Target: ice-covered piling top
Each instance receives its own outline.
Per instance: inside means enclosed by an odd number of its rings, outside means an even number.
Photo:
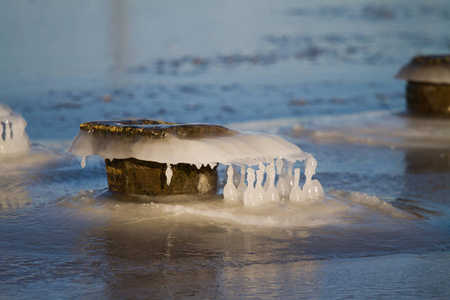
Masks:
[[[185,139],[204,138],[218,136],[229,136],[238,134],[238,132],[219,125],[199,124],[184,124],[146,119],[125,119],[127,120],[105,121],[96,121],[84,123],[80,125],[80,129],[89,132],[94,132],[98,134],[115,135],[129,135],[149,137],[154,139],[161,138],[165,138],[169,136],[174,136],[181,139]]]
[[[12,111],[10,107],[1,103],[0,104],[0,158],[8,156],[21,155],[28,152],[30,148],[30,142],[28,137],[25,131],[27,124],[24,118],[19,114]]]
[[[84,157],[95,154],[107,159],[120,159],[135,158],[140,160],[171,164],[185,163],[195,165],[199,168],[203,165],[213,166],[219,163],[230,165],[256,165],[261,162],[266,163],[273,162],[273,158],[282,158],[292,161],[302,161],[312,155],[303,151],[297,146],[277,136],[260,133],[241,132],[229,129],[223,126],[206,124],[184,124],[144,119],[129,119],[114,121],[97,121],[80,124],[80,131],[67,150],[77,156]]]
[[[401,68],[395,77],[395,78],[399,79],[403,79],[408,81],[428,83],[441,84],[450,84],[450,54],[448,55],[436,55],[416,56],[412,58],[410,62]]]

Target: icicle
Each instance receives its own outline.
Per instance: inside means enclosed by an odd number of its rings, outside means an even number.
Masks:
[[[244,194],[247,188],[247,186],[245,183],[246,174],[246,170],[245,166],[241,166],[241,169],[240,182],[237,188],[237,189],[239,196],[239,200],[242,201],[243,201],[244,197]]]
[[[247,171],[247,177],[248,185],[247,189],[244,194],[244,206],[251,207],[257,207],[261,205],[260,199],[259,196],[254,187],[255,177],[255,172],[252,168],[248,168]]]
[[[311,181],[314,187],[315,191],[315,192],[319,200],[323,200],[324,198],[324,193],[323,188],[319,181],[316,179],[315,179]]]
[[[8,139],[12,139],[12,129],[11,122],[7,121],[6,122],[5,126],[6,128],[6,133],[5,131],[6,139],[10,138]]]
[[[300,169],[298,168],[297,167],[294,171],[294,185],[290,193],[289,197],[290,201],[301,202],[305,201],[304,200],[304,196],[302,191],[300,187],[299,188],[300,173]]]
[[[285,175],[285,179],[288,184],[290,187],[291,188],[295,186],[294,182],[293,167],[293,162],[287,161],[288,168],[287,169],[287,174]]]
[[[277,158],[276,160],[276,164],[277,174],[280,175],[282,170],[283,164],[283,162],[281,158]]]
[[[260,162],[258,166],[259,170],[262,170],[263,174],[264,174],[266,168],[264,164],[261,162]]]
[[[275,178],[275,169],[272,164],[267,167],[267,178],[266,183],[268,184],[266,192],[266,196],[269,202],[275,203],[279,203],[280,199],[277,191],[274,184]]]
[[[240,177],[239,173],[236,169],[235,170],[236,166],[233,166],[233,184],[237,187],[239,185],[240,181]]]
[[[167,164],[167,168],[165,174],[167,179],[166,181],[168,186],[170,185],[172,176],[173,174],[173,170],[172,172],[171,165],[169,164]]]
[[[239,201],[239,195],[237,190],[233,182],[233,176],[234,170],[232,166],[229,166],[227,170],[228,179],[223,191],[224,199],[224,200],[229,202],[232,203],[238,203]]]
[[[265,167],[261,168],[261,163],[260,165],[260,169],[256,172],[257,174],[257,179],[255,187],[255,190],[258,195],[260,202],[263,204],[268,202],[266,197],[266,193],[262,186],[262,182],[264,177],[264,171]]]
[[[306,200],[313,201],[318,201],[323,199],[324,195],[323,189],[319,181],[315,179],[313,181],[311,176],[315,175],[316,165],[317,167],[317,161],[313,158],[309,158],[306,162],[305,174],[306,178],[305,183],[303,187],[303,193]]]
[[[280,197],[285,198],[289,197],[290,189],[288,184],[283,177],[279,177],[276,188],[278,193]]]
[[[277,159],[277,172],[280,171],[279,177],[276,188],[280,198],[288,198],[289,196],[290,190],[290,186],[287,182],[285,178],[286,176],[287,170],[284,164],[282,159]]]
[[[269,186],[269,182],[268,177],[271,169],[273,169],[274,173],[273,181],[274,180],[275,182],[275,174],[276,174],[274,161],[272,161],[266,168],[266,173],[267,175],[266,180],[264,184],[264,188],[267,192],[267,190]]]
[[[86,164],[86,156],[83,156],[81,162],[81,167],[84,168],[85,168]]]

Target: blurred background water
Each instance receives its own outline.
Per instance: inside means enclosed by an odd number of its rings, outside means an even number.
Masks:
[[[0,5],[0,101],[25,117],[32,146],[31,154],[17,159],[0,160],[0,283],[3,298],[165,298],[169,297],[252,298],[448,298],[450,233],[449,212],[450,190],[450,120],[412,117],[405,112],[404,83],[393,78],[398,69],[414,55],[450,52],[450,5],[448,1],[266,1],[70,1],[29,1],[3,1]],[[64,152],[83,121],[138,117],[178,122],[200,122],[221,124],[240,130],[255,130],[279,135],[314,155],[318,162],[317,177],[335,203],[354,205],[343,211],[335,208],[322,212],[272,212],[260,217],[223,209],[217,196],[177,205],[132,202],[108,192],[103,160],[92,156],[84,170],[79,165],[80,160]],[[369,205],[373,195],[409,217],[399,217],[388,210]]]

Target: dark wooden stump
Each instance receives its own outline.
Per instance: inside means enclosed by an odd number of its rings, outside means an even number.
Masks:
[[[415,56],[409,63],[402,67],[396,76],[396,78],[407,80],[406,93],[407,107],[410,112],[423,115],[439,115],[450,116],[450,55],[427,55],[423,56]]]
[[[407,107],[411,112],[421,114],[437,114],[450,116],[450,84],[439,84],[415,82],[408,81],[406,88]]]
[[[216,192],[218,178],[217,167],[212,168],[208,166],[203,166],[199,169],[194,165],[179,163],[171,167],[173,173],[170,185],[167,185],[167,178],[165,174],[167,168],[166,164],[129,158],[130,159],[121,159],[105,160],[108,183],[109,189],[121,193],[153,196],[166,195],[195,194],[200,194]]]

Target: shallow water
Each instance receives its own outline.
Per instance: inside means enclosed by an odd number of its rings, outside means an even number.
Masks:
[[[450,34],[447,29],[450,18],[450,5],[445,1],[420,2],[416,1],[325,1],[313,4],[294,1],[209,4],[191,0],[191,7],[135,1],[125,6],[120,1],[81,5],[18,1],[1,5],[0,36],[9,43],[2,43],[0,62],[0,100],[25,117],[32,146],[29,155],[0,161],[0,286],[3,298],[185,298],[370,298],[448,298],[450,273],[450,122],[446,119],[410,117],[404,110],[404,82],[392,79],[398,68],[418,53],[444,53],[450,50]],[[89,156],[85,169],[80,168],[80,160],[65,152],[81,122],[128,117],[142,117],[172,121],[218,123],[235,129],[265,132],[281,136],[313,155],[318,161],[317,175],[326,193],[325,200],[314,205],[298,206],[287,203],[256,212],[223,204],[220,195],[163,199],[123,196],[108,192],[103,159]],[[225,167],[219,168],[222,184]],[[23,18],[11,17],[22,11]]]

